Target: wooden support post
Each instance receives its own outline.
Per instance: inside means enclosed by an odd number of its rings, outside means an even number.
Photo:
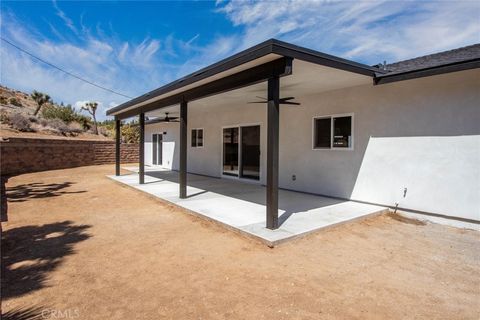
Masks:
[[[180,104],[180,161],[179,180],[180,184],[179,197],[183,199],[187,197],[187,120],[188,114],[187,105],[188,107],[187,101],[182,101]]]
[[[145,182],[145,163],[144,159],[145,151],[144,153],[145,139],[145,115],[144,113],[140,113],[139,118],[140,133],[139,150],[139,184],[144,184]]]
[[[266,197],[266,202],[267,206],[266,211],[266,227],[269,229],[278,229],[278,185],[279,163],[279,76],[274,76],[268,79],[267,130],[267,174]]]
[[[118,176],[120,175],[120,157],[121,137],[121,122],[120,120],[116,118],[115,121],[115,131],[116,129],[115,138],[115,175]]]

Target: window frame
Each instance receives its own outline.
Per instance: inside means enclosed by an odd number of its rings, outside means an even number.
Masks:
[[[204,132],[205,132],[204,128],[191,128],[190,139],[190,147],[193,148],[203,148],[205,145],[205,137]],[[202,146],[198,146],[198,131],[201,130],[202,132]],[[192,137],[193,131],[196,131],[195,136],[196,140],[195,142],[195,146],[191,145],[193,144]]]
[[[342,114],[335,114],[319,116],[314,116],[312,119],[312,150],[319,151],[326,150],[331,150],[354,151],[354,113],[344,113]],[[338,147],[333,147],[334,135],[334,123],[333,119],[337,118],[341,118],[344,117],[351,117],[351,144],[348,148]],[[316,126],[316,119],[327,119],[330,119],[331,128],[330,129],[330,147],[326,148],[318,147],[315,146],[315,138],[316,134],[315,130]]]

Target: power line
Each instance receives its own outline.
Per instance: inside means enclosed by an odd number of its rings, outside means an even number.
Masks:
[[[2,37],[0,37],[1,40],[7,43],[15,48],[32,57],[48,65],[77,79],[87,83],[91,85],[101,89],[130,99],[133,99],[133,97],[128,96],[97,84],[83,78],[63,69],[53,64],[38,57],[33,54],[9,41]]]

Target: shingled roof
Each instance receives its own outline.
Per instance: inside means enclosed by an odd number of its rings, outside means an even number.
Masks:
[[[451,50],[428,55],[423,56],[386,65],[386,70],[390,73],[386,74],[400,73],[446,65],[480,58],[480,43]]]

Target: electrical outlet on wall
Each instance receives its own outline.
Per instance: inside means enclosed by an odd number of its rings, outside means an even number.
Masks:
[[[296,181],[296,175],[292,175],[292,181]]]

